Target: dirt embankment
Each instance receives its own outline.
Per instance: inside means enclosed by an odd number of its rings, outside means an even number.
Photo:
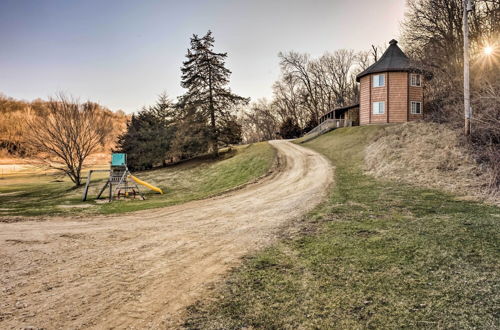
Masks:
[[[431,123],[406,123],[399,125],[389,126],[382,130],[380,135],[366,148],[365,163],[367,171],[376,177],[400,180],[422,186],[442,189],[463,196],[481,200],[500,205],[500,194],[489,189],[490,175],[487,169],[476,163],[469,152],[464,146],[456,131],[450,129],[445,126]]]
[[[332,180],[332,169],[327,159],[315,152],[284,141],[277,141],[272,143],[278,150],[280,165],[273,174],[256,183],[218,197],[166,208],[137,212],[119,216],[102,216],[76,221],[65,218],[54,218],[44,222],[29,221],[14,223],[0,223],[0,329],[31,327],[51,329],[112,328],[165,328],[177,326],[185,307],[202,297],[208,286],[239,261],[242,256],[271,242],[284,224],[308,211],[320,202]]]

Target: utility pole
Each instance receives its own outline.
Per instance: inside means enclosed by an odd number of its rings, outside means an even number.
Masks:
[[[469,41],[468,12],[472,11],[472,7],[471,0],[463,0],[463,25],[464,51],[463,49],[464,57],[464,111],[465,123],[464,132],[466,136],[469,136],[471,131],[471,118],[470,95],[470,90],[469,67]]]

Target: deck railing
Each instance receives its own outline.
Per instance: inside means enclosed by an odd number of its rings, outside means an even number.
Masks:
[[[313,129],[305,134],[308,135],[320,135],[329,131],[333,129],[343,127],[352,126],[352,122],[351,120],[339,119],[326,119]]]

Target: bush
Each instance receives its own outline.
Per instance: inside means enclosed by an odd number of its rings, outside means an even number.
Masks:
[[[291,139],[300,137],[302,135],[302,131],[300,127],[293,119],[289,117],[284,121],[280,127],[280,134],[282,138],[287,139]]]

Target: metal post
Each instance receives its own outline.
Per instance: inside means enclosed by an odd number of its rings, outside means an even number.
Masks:
[[[471,118],[470,103],[470,91],[469,68],[469,37],[468,16],[468,12],[471,8],[468,0],[464,0],[463,5],[463,22],[464,54],[464,115],[465,123],[464,132],[466,136],[470,135],[471,128],[471,124],[470,122]]]

